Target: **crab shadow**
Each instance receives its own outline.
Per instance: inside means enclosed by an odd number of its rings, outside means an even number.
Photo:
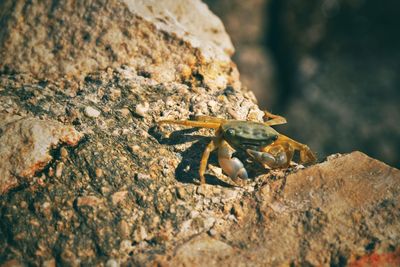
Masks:
[[[185,129],[172,132],[168,138],[164,138],[161,134],[157,134],[156,129],[152,129],[151,134],[157,139],[160,144],[172,146],[190,142],[194,142],[191,146],[179,154],[183,157],[175,170],[175,176],[178,181],[184,183],[189,183],[196,184],[200,183],[193,178],[199,179],[199,167],[203,152],[208,144],[211,140],[211,137],[192,134],[194,132],[198,130],[198,128],[192,128],[190,129]],[[207,174],[205,176],[207,184],[214,185],[219,185],[225,187],[234,187],[234,186],[224,182],[213,175]],[[208,164],[218,165],[217,157],[215,152],[212,152],[208,160]]]
[[[199,129],[198,128],[194,128],[178,130],[171,133],[168,138],[164,138],[160,131],[155,127],[150,130],[150,134],[157,139],[160,144],[172,146],[189,142],[194,142],[191,146],[179,154],[183,157],[175,170],[175,176],[178,181],[184,183],[199,183],[199,167],[203,152],[208,144],[211,140],[211,137],[207,136],[191,134]],[[255,168],[254,163],[246,161],[247,155],[242,151],[236,151],[233,156],[239,157],[243,162],[245,167],[248,171],[249,179],[253,178],[261,173],[265,173],[265,169],[260,166]],[[235,186],[227,183],[210,174],[205,174],[206,183],[212,185],[219,185],[225,187],[235,187]],[[210,155],[207,164],[218,165],[217,153],[214,150]]]

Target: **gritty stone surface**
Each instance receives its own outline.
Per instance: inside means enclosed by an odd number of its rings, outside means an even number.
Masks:
[[[134,13],[139,14],[146,19],[155,23],[158,28],[164,31],[173,33],[184,40],[188,42],[194,47],[199,48],[202,52],[206,60],[217,60],[230,61],[230,57],[233,53],[234,49],[229,37],[226,33],[223,25],[219,18],[212,14],[204,3],[199,0],[185,1],[165,0],[161,2],[154,0],[124,0],[129,9]]]
[[[202,234],[179,247],[176,252],[176,255],[170,265],[177,266],[218,266],[224,258],[230,257],[234,252],[234,248],[227,244],[219,240],[210,237],[205,234]]]
[[[31,117],[23,117],[6,113],[0,113],[0,174],[0,194],[4,193],[22,183],[27,181],[35,175],[35,173],[40,172],[53,158],[49,151],[61,145],[75,146],[83,135],[70,126],[66,126],[56,121],[42,120]],[[62,170],[62,162],[56,167],[56,176],[60,177]]]
[[[146,77],[151,77],[159,82],[168,82],[178,79],[184,82],[195,82],[199,78],[203,81],[209,82],[208,86],[217,86],[221,88],[238,83],[236,67],[231,63],[230,56],[233,52],[233,47],[220,20],[199,0],[181,1],[123,1],[115,0],[104,2],[99,1],[89,2],[64,1],[58,2],[47,0],[38,4],[21,0],[17,1],[8,0],[0,2],[1,17],[0,38],[0,71],[7,72],[31,73],[38,78],[49,80],[66,76],[71,77],[70,81],[82,81],[88,73],[98,70],[105,70],[108,66],[113,68],[125,65],[134,68],[136,72]]]

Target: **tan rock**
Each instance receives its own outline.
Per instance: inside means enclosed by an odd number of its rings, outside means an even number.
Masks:
[[[24,117],[2,113],[0,116],[0,144],[0,195],[6,192],[10,189],[17,186],[22,180],[31,178],[36,173],[43,169],[53,157],[49,153],[50,149],[62,144],[72,146],[76,145],[83,135],[70,126],[66,126],[56,121],[47,121],[29,117]],[[61,168],[57,170],[60,172]]]
[[[221,259],[228,258],[234,253],[234,249],[229,245],[223,242],[213,238],[205,234],[196,237],[180,246],[176,252],[176,256],[172,259],[171,264],[173,266],[222,266],[218,264],[221,263]]]
[[[77,199],[77,205],[78,207],[85,206],[96,207],[103,202],[103,200],[95,196],[82,196]]]
[[[199,0],[181,1],[170,0],[161,2],[153,0],[141,1],[126,0],[122,1],[114,0],[102,4],[98,2],[92,3],[69,1],[63,1],[56,4],[49,0],[38,4],[22,1],[0,1],[0,10],[4,10],[0,15],[5,18],[0,29],[0,70],[11,70],[16,72],[33,73],[37,78],[54,79],[66,76],[81,80],[89,73],[98,70],[103,70],[109,67],[115,68],[124,65],[132,67],[145,77],[151,77],[160,82],[165,82],[183,79],[195,81],[198,73],[212,86],[225,86],[228,82],[233,85],[239,81],[231,75],[237,76],[238,74],[230,59],[234,49],[230,40],[220,20],[212,14],[206,5]],[[176,70],[179,64],[189,65],[182,78],[182,71]],[[188,72],[193,77],[189,79]]]

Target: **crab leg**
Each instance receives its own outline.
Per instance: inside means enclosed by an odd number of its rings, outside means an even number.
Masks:
[[[218,123],[220,124],[227,121],[227,120],[222,118],[214,117],[203,115],[197,115],[199,116],[195,116],[195,121],[208,122],[214,123]]]
[[[219,164],[220,166],[227,175],[234,180],[238,178],[245,179],[249,178],[246,170],[243,164],[238,158],[234,157],[232,159],[232,154],[229,147],[228,143],[222,140],[218,150],[218,158]]]
[[[278,140],[273,143],[276,144],[285,144],[289,145],[292,149],[293,150],[298,150],[300,153],[300,163],[308,163],[315,162],[317,159],[315,155],[308,146],[293,140],[288,137],[281,134],[280,133]]]
[[[185,120],[180,121],[176,120],[162,120],[157,122],[159,125],[164,124],[173,124],[187,126],[196,127],[209,128],[216,129],[220,127],[220,123],[216,122],[197,121]]]
[[[209,157],[210,153],[219,147],[222,140],[222,137],[216,137],[209,143],[203,153],[200,163],[199,174],[200,178],[200,182],[201,184],[205,184],[205,177],[204,175],[206,170],[207,164]]]

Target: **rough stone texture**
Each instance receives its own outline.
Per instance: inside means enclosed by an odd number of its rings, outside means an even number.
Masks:
[[[216,266],[224,265],[239,266],[288,266],[293,264],[304,266],[341,266],[349,264],[360,256],[376,250],[381,252],[376,255],[392,254],[386,261],[381,259],[381,264],[388,263],[388,266],[397,266],[400,255],[398,250],[400,237],[400,194],[400,171],[390,167],[359,152],[355,152],[348,155],[340,156],[275,181],[266,181],[258,186],[252,195],[241,200],[245,208],[245,215],[239,223],[224,231],[218,236],[225,244],[205,240],[197,237],[181,247],[188,249],[176,255],[177,260],[188,261],[192,257],[192,264],[206,267],[210,259],[220,258]],[[223,256],[232,247],[236,250],[228,257]],[[214,252],[210,251],[212,246],[218,247]],[[196,245],[203,249],[195,250]]]
[[[166,125],[161,128],[156,126],[156,121],[164,118],[185,119],[193,115],[202,114],[227,118],[260,120],[263,114],[254,102],[254,96],[239,86],[234,67],[218,72],[221,77],[234,79],[221,89],[218,80],[201,78],[215,74],[207,61],[202,60],[201,50],[185,46],[185,42],[175,35],[161,30],[151,22],[132,17],[137,29],[146,29],[146,35],[128,35],[131,50],[148,44],[148,36],[164,36],[153,40],[152,49],[138,51],[137,60],[157,57],[160,48],[180,59],[188,56],[196,59],[196,69],[205,71],[203,76],[189,74],[192,80],[184,80],[179,76],[159,80],[165,70],[153,68],[151,76],[138,65],[119,65],[112,60],[106,64],[109,68],[86,73],[81,69],[84,79],[77,82],[69,77],[60,77],[47,73],[46,80],[36,73],[2,73],[0,77],[0,111],[12,116],[28,117],[41,122],[56,121],[85,135],[76,146],[62,146],[52,154],[53,159],[22,186],[4,193],[0,197],[0,265],[99,265],[114,266],[120,264],[136,266],[158,265],[257,266],[289,264],[338,265],[362,260],[370,253],[397,256],[400,238],[399,189],[399,171],[357,152],[343,156],[338,155],[323,163],[305,169],[300,164],[284,170],[267,171],[250,162],[245,162],[251,178],[241,186],[234,185],[220,170],[214,153],[210,159],[206,185],[200,188],[196,183],[201,154],[209,140],[212,131],[204,129],[183,129],[177,126]],[[121,23],[119,15],[104,17],[100,6],[106,6],[98,1],[80,6],[79,13],[97,15],[108,25],[115,23],[123,30],[131,29],[131,23]],[[69,12],[72,1],[67,1],[54,9],[53,20]],[[26,4],[26,12],[39,8],[42,4]],[[112,1],[106,7],[116,6],[128,12],[121,4]],[[84,52],[70,55],[77,63]],[[87,116],[88,107],[97,111],[94,116]],[[30,51],[21,50],[17,57]],[[73,50],[69,42],[63,46]]]
[[[6,113],[0,113],[0,141],[1,145],[0,150],[0,194],[6,192],[28,178],[32,178],[35,174],[43,169],[53,158],[50,154],[50,149],[54,149],[61,144],[72,146],[76,145],[83,135],[79,133],[72,127],[67,126],[55,121],[46,121],[34,118],[24,117],[16,115],[10,115]]]
[[[219,19],[212,14],[205,5],[198,0],[188,1],[168,1],[155,5],[156,1],[109,1],[105,4],[100,1],[81,2],[77,1],[56,1],[48,0],[36,4],[20,0],[21,1],[1,1],[0,6],[2,18],[2,26],[0,30],[0,70],[8,72],[31,73],[36,77],[43,79],[53,79],[66,76],[82,80],[88,72],[124,65],[130,66],[160,82],[174,81],[176,78],[188,82],[199,77],[205,81],[211,80],[209,86],[225,87],[229,83],[233,86],[237,73],[233,67],[229,57],[233,52],[233,47]]]

